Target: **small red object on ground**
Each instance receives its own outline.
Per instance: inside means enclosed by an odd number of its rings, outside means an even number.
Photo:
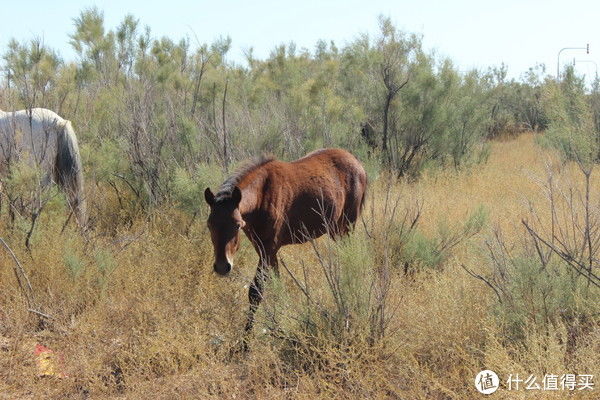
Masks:
[[[59,369],[60,364],[62,364],[62,357],[47,347],[38,343],[35,347],[34,355],[36,356],[36,360],[38,369],[38,376],[42,377],[49,376],[63,378],[67,376]]]

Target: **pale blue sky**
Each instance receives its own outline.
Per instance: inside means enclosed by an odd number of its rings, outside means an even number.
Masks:
[[[194,42],[194,33],[201,42],[210,42],[221,35],[230,35],[234,41],[230,59],[241,60],[244,49],[254,47],[256,57],[264,58],[278,44],[294,40],[299,48],[306,47],[312,50],[318,39],[334,40],[339,46],[355,38],[363,31],[374,35],[377,30],[377,15],[382,14],[391,17],[398,27],[406,31],[424,34],[425,47],[454,60],[460,69],[481,68],[506,62],[511,76],[518,76],[536,63],[545,63],[549,74],[556,74],[556,54],[561,47],[580,46],[590,43],[591,53],[567,51],[560,58],[571,63],[574,59],[600,61],[600,2],[592,1],[523,0],[485,1],[466,0],[438,1],[373,0],[367,1],[345,0],[299,0],[293,1],[253,0],[249,1],[233,0],[208,1],[162,0],[100,1],[78,0],[0,0],[0,53],[4,52],[9,38],[26,40],[36,36],[42,37],[47,45],[60,51],[65,59],[73,59],[73,53],[68,43],[68,34],[73,32],[73,20],[85,7],[95,6],[104,11],[106,28],[114,28],[128,12],[140,19],[141,24],[150,26],[155,36],[167,35],[175,40],[188,35]],[[593,63],[581,63],[576,67],[580,73],[592,74],[596,71]]]

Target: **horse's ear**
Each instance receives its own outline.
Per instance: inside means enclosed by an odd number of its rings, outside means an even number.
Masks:
[[[214,205],[214,201],[215,199],[214,195],[210,189],[210,188],[207,187],[204,193],[205,199],[208,205],[212,207]]]
[[[241,191],[238,186],[235,186],[232,192],[232,193],[231,197],[234,203],[234,204],[239,205],[240,201],[241,203],[242,195]]]

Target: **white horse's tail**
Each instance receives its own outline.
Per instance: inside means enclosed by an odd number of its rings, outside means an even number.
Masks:
[[[74,211],[75,215],[80,226],[85,227],[87,224],[87,216],[86,203],[84,193],[84,184],[83,169],[79,151],[78,142],[70,121],[66,121],[63,129],[58,131],[57,140],[57,150],[55,164],[55,180],[66,193],[70,205]]]

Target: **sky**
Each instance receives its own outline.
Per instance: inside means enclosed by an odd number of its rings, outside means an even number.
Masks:
[[[318,39],[333,40],[339,48],[364,33],[377,36],[379,14],[390,17],[397,27],[406,32],[422,34],[424,47],[440,56],[451,58],[460,70],[483,69],[503,63],[508,66],[509,76],[517,78],[530,67],[540,63],[546,64],[546,73],[555,76],[557,69],[557,54],[561,48],[590,46],[590,55],[584,50],[564,50],[560,57],[561,64],[575,63],[578,73],[593,76],[600,61],[600,1],[506,0],[501,1],[475,0],[370,0],[366,1],[348,0],[245,0],[160,0],[114,0],[100,1],[78,0],[0,0],[0,54],[4,52],[11,37],[23,42],[37,36],[48,46],[58,51],[66,61],[76,57],[69,44],[69,36],[74,30],[73,20],[83,9],[95,6],[104,12],[106,29],[114,29],[129,12],[139,19],[142,26],[149,25],[154,37],[167,36],[175,40],[189,36],[191,43],[210,43],[221,36],[232,37],[232,48],[228,56],[231,61],[243,62],[243,53],[252,47],[256,58],[266,58],[275,46],[292,41],[300,48],[314,49]]]

